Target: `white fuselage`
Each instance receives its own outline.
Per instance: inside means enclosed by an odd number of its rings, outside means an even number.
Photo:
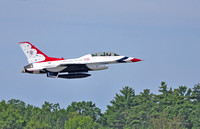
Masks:
[[[79,58],[71,59],[61,60],[57,61],[39,62],[31,64],[34,66],[31,68],[27,68],[28,71],[33,71],[33,73],[39,73],[39,71],[45,69],[51,72],[59,72],[67,68],[69,66],[65,66],[65,64],[69,64],[67,65],[73,64],[71,65],[80,64],[86,64],[86,65],[91,71],[107,69],[108,68],[108,64],[118,63],[117,61],[126,56],[104,56],[92,57],[91,54],[90,54],[83,56]],[[131,59],[134,59],[130,57],[126,59],[125,62],[131,62]]]
[[[29,65],[25,66],[23,72],[22,70],[23,73],[42,74],[47,74],[47,77],[60,78],[70,79],[75,78],[83,78],[92,75],[87,73],[88,71],[103,70],[108,68],[108,64],[119,63],[123,63],[136,62],[141,61],[140,59],[129,57],[124,56],[120,56],[117,54],[113,52],[100,52],[86,55],[79,58],[71,59],[58,58],[50,57],[45,54],[29,42],[19,42],[20,46],[22,49],[28,60]],[[64,73],[66,72],[69,74],[61,74],[59,73]]]

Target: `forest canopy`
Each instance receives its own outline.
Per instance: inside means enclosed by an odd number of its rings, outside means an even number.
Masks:
[[[150,89],[144,89],[140,94],[136,95],[134,89],[128,86],[123,87],[115,96],[107,107],[107,110],[102,114],[101,111],[92,101],[86,102],[85,101],[79,102],[72,102],[68,107],[61,109],[58,103],[54,104],[45,101],[41,108],[29,104],[25,104],[22,100],[13,99],[6,101],[1,99],[0,106],[0,128],[3,129],[106,129],[120,129],[124,128],[129,129],[147,128],[152,129],[170,128],[175,129],[181,128],[182,129],[193,129],[200,128],[200,84],[195,85],[193,88],[188,88],[185,86],[180,86],[174,89],[168,87],[165,82],[161,82],[161,86],[158,87],[159,94],[157,95],[150,92]]]

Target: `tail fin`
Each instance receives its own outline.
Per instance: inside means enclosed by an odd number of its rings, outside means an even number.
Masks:
[[[43,62],[48,61],[63,60],[63,57],[62,59],[58,58],[55,58],[49,57],[42,52],[30,43],[28,42],[19,42],[20,46],[28,59],[28,63],[30,63]]]

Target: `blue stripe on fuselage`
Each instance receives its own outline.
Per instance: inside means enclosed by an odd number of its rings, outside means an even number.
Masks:
[[[120,58],[122,59],[117,60],[117,62],[122,63],[126,62],[127,61],[123,61],[129,58],[125,56],[126,57]]]

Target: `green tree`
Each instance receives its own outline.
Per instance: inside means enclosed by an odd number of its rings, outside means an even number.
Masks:
[[[100,118],[102,114],[101,115],[101,110],[95,106],[96,105],[91,102],[92,101],[87,102],[84,101],[80,102],[76,103],[78,102],[72,102],[72,104],[67,107],[67,112],[68,114],[76,112],[82,116],[89,116],[95,121],[96,121]]]
[[[22,100],[12,99],[8,101],[2,100],[0,103],[0,129],[31,129],[29,128],[38,129],[47,129],[82,128],[80,129],[89,128],[96,129],[103,128],[130,129],[147,128],[151,129],[168,128],[177,129],[179,128],[196,129],[200,128],[200,84],[195,85],[193,88],[188,88],[185,86],[180,86],[175,89],[169,88],[165,82],[161,82],[159,89],[160,94],[156,95],[150,92],[150,89],[145,89],[136,96],[133,88],[127,86],[122,89],[119,94],[117,94],[107,107],[106,112],[102,115],[100,109],[95,106],[91,101],[89,102],[81,101],[83,102],[74,102],[65,109],[61,109],[58,103],[56,104],[45,102],[44,103],[41,108],[30,105],[26,105]]]
[[[154,101],[155,97],[152,93],[151,94],[149,89],[146,89],[142,92],[140,92],[140,95],[136,95],[135,98],[132,103],[134,103],[135,104],[131,107],[131,111],[130,115],[131,121],[127,127],[132,128],[146,128],[150,126],[151,124],[151,117],[155,111],[155,107],[156,103]]]
[[[107,108],[108,108],[105,113],[104,115],[105,121],[106,119],[107,126],[115,128],[122,128],[128,125],[131,121],[130,116],[129,118],[130,112],[130,108],[134,105],[133,100],[135,96],[135,91],[131,88],[127,86],[120,90],[120,93],[122,94],[116,94],[116,95],[112,101],[110,101],[111,105],[108,105]]]
[[[198,102],[200,102],[200,84],[196,84],[198,85],[195,85],[192,92],[192,97],[191,95],[192,99],[193,99]]]
[[[193,95],[196,96],[196,94],[194,95],[194,90],[197,94],[198,89],[196,85],[193,92],[189,87],[188,91],[186,86],[179,86],[179,88],[172,90],[170,87],[170,90],[167,90],[167,87],[165,83],[163,83],[162,83],[159,91],[163,93],[159,95],[156,95],[156,104],[157,104],[159,108],[157,108],[157,115],[152,117],[152,119],[154,123],[160,123],[160,127],[162,124],[163,127],[170,128],[187,128],[198,127],[198,124],[194,125],[193,124],[195,120],[198,120],[195,118],[198,118],[198,115],[193,114],[192,111],[195,111],[195,113],[199,114],[197,110],[196,111],[195,100],[198,100],[191,96]],[[161,122],[163,121],[167,121],[169,123],[174,123],[170,125],[165,122]],[[158,124],[155,126],[153,127],[159,127]],[[191,120],[193,119],[194,121]],[[173,127],[168,127],[171,126]],[[164,111],[164,115],[163,113]]]
[[[179,115],[178,115],[172,119],[169,119],[169,118],[166,112],[164,110],[157,118],[153,118],[152,121],[153,125],[152,123],[152,128],[155,129],[187,129],[183,126],[183,122],[182,124],[181,119]]]
[[[93,122],[93,119],[89,116],[82,116],[79,114],[75,112],[72,114],[72,117],[68,119],[70,120],[66,121],[65,126],[66,129],[96,129],[101,128],[101,125],[95,122]]]
[[[17,129],[21,129],[26,123],[26,121],[23,116],[25,111],[24,108],[25,110],[25,103],[22,101],[14,99],[10,99],[12,100],[9,100],[7,104],[6,103],[5,101],[2,101],[0,105],[0,128],[5,129],[3,128],[8,129],[6,128],[10,129],[14,128]]]

